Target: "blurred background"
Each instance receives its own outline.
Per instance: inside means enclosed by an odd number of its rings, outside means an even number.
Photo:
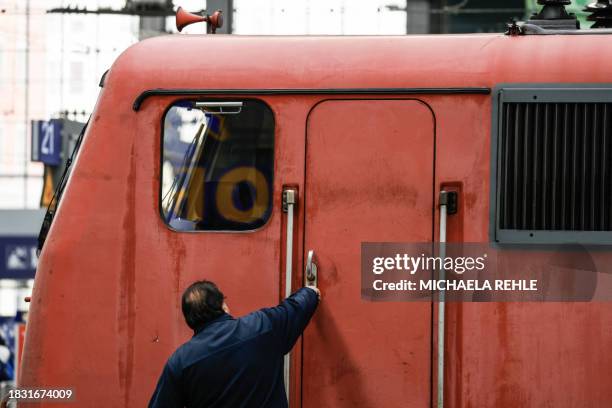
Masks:
[[[523,20],[537,10],[536,0],[182,0],[0,0],[0,137],[0,381],[13,378],[28,304],[23,299],[30,294],[37,261],[36,240],[44,214],[44,209],[49,203],[77,136],[95,106],[100,78],[120,53],[132,44],[148,37],[175,33],[174,16],[177,7],[182,5],[187,11],[212,13],[218,9],[223,10],[225,26],[217,32],[241,35],[404,35],[409,34],[503,32],[511,19]],[[576,13],[586,28],[584,8],[588,0],[574,0],[570,10]],[[205,24],[188,26],[184,33],[206,33]]]

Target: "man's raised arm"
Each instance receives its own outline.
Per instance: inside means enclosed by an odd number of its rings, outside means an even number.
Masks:
[[[272,320],[273,325],[278,332],[282,339],[283,354],[288,353],[291,349],[308,324],[318,305],[320,294],[319,290],[315,287],[304,287],[295,292],[276,307],[263,309],[260,311]]]

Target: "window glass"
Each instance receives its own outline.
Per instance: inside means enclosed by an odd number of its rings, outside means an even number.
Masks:
[[[164,119],[162,172],[161,177],[161,212],[166,223],[174,229],[182,231],[207,230],[232,230],[236,231],[253,230],[265,224],[271,214],[274,150],[274,121],[272,112],[263,102],[252,100],[237,101],[181,101],[170,107]]]

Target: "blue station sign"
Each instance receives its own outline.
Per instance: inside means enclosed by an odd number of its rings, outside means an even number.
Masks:
[[[37,248],[37,238],[33,237],[14,237],[0,236],[0,279],[33,279],[35,274],[38,260],[36,252]]]
[[[62,121],[58,119],[52,119],[48,121],[32,121],[32,161],[41,162],[48,165],[57,166],[61,164],[62,140]]]

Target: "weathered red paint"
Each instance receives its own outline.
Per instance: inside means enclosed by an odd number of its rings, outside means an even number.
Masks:
[[[431,303],[370,303],[360,299],[360,256],[361,242],[431,242],[433,238],[434,116],[428,106],[417,100],[328,100],[315,105],[308,118],[307,125],[305,248],[318,252],[320,275],[320,288],[326,296],[313,322],[304,335],[303,407],[344,406],[425,407],[430,406],[431,358]]]
[[[158,88],[225,89],[384,87],[490,87],[507,82],[612,83],[612,45],[606,36],[514,36],[488,35],[387,37],[234,37],[170,36],[143,41],[129,49],[114,64],[106,80],[69,183],[40,259],[33,294],[20,385],[74,387],[79,407],[144,407],[165,360],[190,334],[180,316],[179,292],[195,278],[215,279],[224,290],[235,315],[278,302],[283,278],[283,216],[280,210],[282,185],[294,185],[299,189],[295,270],[301,270],[304,252],[313,245],[322,258],[320,285],[324,289],[323,303],[295,356],[293,393],[292,406],[376,406],[422,406],[435,396],[431,388],[433,357],[421,355],[430,351],[432,331],[430,325],[405,323],[389,329],[377,318],[373,328],[361,322],[358,315],[389,313],[389,326],[409,315],[432,321],[431,304],[361,304],[354,247],[357,241],[404,239],[394,227],[375,229],[355,224],[355,210],[376,188],[357,179],[345,180],[357,192],[333,203],[315,180],[324,180],[323,168],[335,169],[306,150],[314,144],[322,158],[329,158],[336,141],[345,155],[357,157],[384,148],[376,143],[348,143],[345,135],[326,134],[324,139],[310,139],[309,114],[326,105],[325,99],[376,99],[371,96],[260,96],[274,111],[276,123],[274,209],[269,223],[254,233],[172,233],[159,217],[161,117],[175,97],[150,97],[136,113],[131,104],[143,90]],[[612,376],[612,306],[605,304],[448,304],[446,404],[450,407],[543,407],[608,406],[612,396],[609,380]],[[415,198],[417,207],[405,209],[423,239],[425,224],[437,231],[437,214],[433,200],[443,184],[461,188],[460,212],[448,227],[451,240],[475,242],[488,240],[491,98],[485,95],[400,95],[385,99],[415,99],[430,109],[435,121],[435,145],[417,144],[428,161],[435,152],[435,159],[422,178],[396,175],[397,168],[382,161],[371,170],[391,175],[392,184],[381,178],[381,193]],[[385,353],[417,353],[405,376],[386,375],[375,361],[369,369],[365,352],[378,348]],[[321,211],[349,211],[352,217],[320,223],[310,215],[317,207]],[[395,128],[381,129],[389,143],[400,143],[389,136]],[[331,350],[347,351],[349,360],[329,354]],[[397,337],[376,343],[386,332]],[[425,189],[432,194],[428,201],[420,192]],[[349,241],[325,236],[333,232]],[[330,174],[334,183],[339,183],[338,174]]]

